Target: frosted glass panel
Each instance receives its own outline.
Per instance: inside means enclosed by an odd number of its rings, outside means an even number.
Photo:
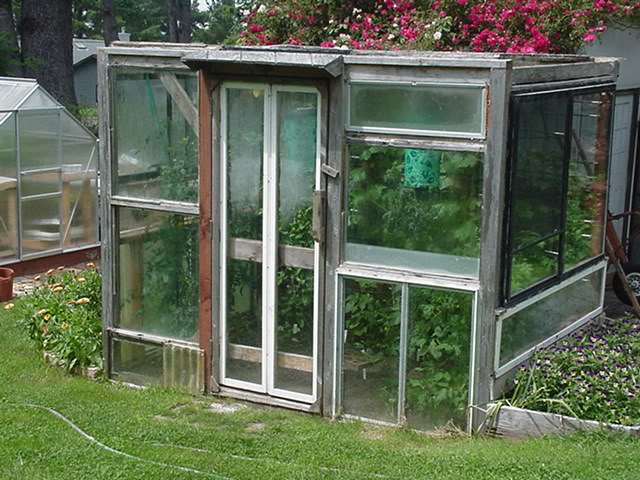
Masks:
[[[477,277],[479,264],[482,193],[482,154],[475,153],[351,145],[348,185],[347,238],[346,259],[350,261],[424,270],[455,275]]]
[[[56,107],[59,105],[53,100],[44,92],[42,88],[38,88],[21,104],[20,108],[37,108]]]
[[[0,262],[16,258],[18,254],[18,242],[17,177],[15,116],[11,115],[0,127]]]
[[[415,251],[358,244],[346,243],[345,255],[348,260],[359,263],[384,265],[415,270],[426,270],[435,273],[471,277],[477,276],[479,269],[479,258],[474,258]]]
[[[352,83],[350,90],[350,126],[380,129],[392,131],[398,129],[445,135],[451,133],[467,136],[476,136],[483,135],[483,120],[485,113],[484,88],[469,86],[389,84]]]
[[[22,253],[25,255],[38,253],[53,249],[61,248],[60,209],[61,196],[58,194],[50,197],[34,199],[22,199]]]
[[[601,269],[536,302],[513,315],[503,320],[500,353],[500,364],[503,365],[583,317],[601,306],[602,283],[603,273]]]
[[[195,73],[160,71],[142,72],[138,71],[116,70],[113,97],[114,151],[117,174],[115,190],[118,195],[147,199],[161,199],[197,203],[198,197],[198,141],[196,132],[198,123],[197,112],[197,78]]]
[[[39,173],[31,173],[27,170],[21,174],[21,193],[22,197],[59,192],[61,191],[60,178],[60,170],[56,169],[55,171],[50,171]]]
[[[249,89],[234,89],[226,89],[227,100],[227,208],[229,236],[258,240],[262,239],[262,199],[264,127],[264,107],[265,91],[259,88]]]
[[[65,248],[78,247],[97,242],[97,175],[98,153],[96,140],[74,121],[70,116],[63,114],[62,118],[63,138],[62,136],[63,160],[62,176],[63,188],[63,229],[64,244]]]
[[[119,247],[118,286],[120,303],[117,324],[122,328],[194,342],[198,342],[198,222],[196,217],[125,208],[120,208],[119,213],[120,230],[118,242]]]
[[[343,368],[343,406],[345,413],[372,419],[396,423],[398,418],[399,359],[400,337],[400,311],[401,287],[397,285],[366,280],[344,279],[344,302],[343,306],[345,334]]]
[[[60,148],[60,134],[59,111],[44,112],[40,111],[37,114],[33,113],[28,114],[24,113],[19,113],[20,167],[22,171],[34,169],[57,167],[61,167]]]
[[[462,429],[465,425],[465,417],[468,401],[472,314],[472,294],[459,292],[443,291],[417,287],[409,287],[409,319],[405,403],[405,416],[410,427],[424,430],[446,425],[451,422]]]
[[[17,177],[16,142],[16,116],[12,113],[0,126],[0,176],[16,179]]]
[[[318,97],[317,93],[297,92],[277,92],[277,119],[278,123],[277,142],[279,181],[278,223],[281,236],[280,241],[289,245],[309,247],[314,246],[311,232],[312,198],[314,189],[317,152],[317,129]],[[292,234],[292,230],[296,230],[296,234]]]

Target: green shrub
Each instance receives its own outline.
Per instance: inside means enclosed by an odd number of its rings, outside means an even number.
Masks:
[[[43,276],[41,283],[32,294],[18,299],[14,304],[13,312],[19,324],[23,325],[30,336],[42,350],[52,352],[60,365],[71,371],[76,368],[90,366],[102,366],[101,286],[101,274],[92,267],[77,273],[53,273]]]

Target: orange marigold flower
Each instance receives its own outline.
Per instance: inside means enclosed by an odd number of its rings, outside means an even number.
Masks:
[[[59,292],[65,289],[64,288],[63,286],[57,286],[52,289],[53,292]]]
[[[69,324],[65,322],[63,322],[61,326],[61,328],[65,329],[69,327]]]
[[[41,278],[41,275],[38,275],[33,278],[34,281],[38,281],[41,280],[42,276]]]
[[[7,303],[9,304],[4,305],[4,308],[5,310],[9,310],[13,309],[15,305],[12,303]]]
[[[46,321],[50,320],[51,316],[52,315],[48,313],[43,316],[43,317],[45,321]]]
[[[87,263],[86,266],[87,268],[91,268],[92,269],[96,267],[96,265],[94,263],[90,262],[91,263]]]
[[[90,303],[90,299],[86,297],[85,297],[78,299],[76,302],[76,304],[81,304],[79,305]]]
[[[56,271],[53,269],[49,269],[46,273],[46,275],[51,275]]]
[[[70,300],[65,303],[68,305],[75,305],[76,303],[76,301],[74,300]]]
[[[76,279],[77,282],[82,283],[86,282],[86,279],[84,277],[80,277]]]

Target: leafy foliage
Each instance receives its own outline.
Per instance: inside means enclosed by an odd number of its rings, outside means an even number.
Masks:
[[[412,188],[405,185],[405,149],[382,147],[352,147],[349,185],[348,242],[472,257],[479,255],[480,210],[481,206],[481,156],[473,153],[451,152],[441,152],[437,187],[427,188]]]
[[[102,362],[101,288],[101,276],[93,267],[78,273],[49,274],[32,294],[15,301],[14,315],[41,349],[52,352],[60,364],[69,370],[79,367],[92,366],[100,366]]]
[[[530,368],[521,368],[516,377],[512,403],[520,407],[575,416],[585,419],[629,425],[640,424],[640,388],[636,379],[640,377],[640,325],[637,319],[629,317],[621,319],[607,319],[601,324],[574,335],[555,346],[540,351],[535,355]]]
[[[520,53],[575,53],[585,43],[591,42],[612,23],[637,23],[640,12],[639,3],[626,0],[580,0],[576,1],[516,0],[489,0],[481,2],[466,0],[353,0],[346,2],[339,0],[263,0],[244,10],[245,28],[240,34],[241,42],[247,45],[284,43],[360,49],[416,49],[455,51],[463,50]]]

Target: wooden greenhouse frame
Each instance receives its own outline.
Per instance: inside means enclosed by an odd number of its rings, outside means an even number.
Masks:
[[[483,406],[498,397],[518,366],[540,348],[575,330],[601,313],[606,265],[602,248],[596,246],[587,259],[565,268],[563,258],[554,273],[515,295],[504,295],[507,238],[511,238],[513,192],[519,177],[513,173],[514,109],[518,96],[571,93],[567,99],[590,92],[605,96],[615,85],[618,68],[616,60],[581,56],[408,52],[361,52],[309,47],[220,47],[200,45],[119,43],[98,53],[102,191],[101,204],[104,329],[104,358],[107,371],[117,379],[144,384],[145,376],[121,375],[124,358],[144,358],[145,352],[157,349],[164,362],[154,370],[159,384],[182,385],[216,394],[335,417],[346,414],[344,396],[345,284],[364,280],[392,286],[397,295],[399,376],[390,420],[353,413],[349,416],[395,424],[407,423],[407,357],[407,343],[411,341],[410,298],[417,291],[462,292],[470,299],[467,427],[477,427],[483,419]],[[348,210],[349,149],[373,147],[401,151],[467,152],[481,158],[480,252],[472,271],[447,271],[447,267],[429,269],[440,257],[404,266],[376,264],[368,260],[350,260],[345,252]],[[145,72],[166,89],[167,103],[184,118],[198,138],[198,202],[118,193],[118,113],[115,105],[119,72]],[[138,288],[136,295],[142,296],[143,269],[133,261],[155,246],[138,244],[138,251],[120,262],[123,246],[119,222],[123,208],[185,218],[181,224],[197,223],[199,286],[197,336],[179,338],[121,324],[121,310],[135,308],[121,298],[121,288]],[[280,191],[274,186],[287,171],[280,165],[283,102],[306,95],[306,109],[314,112],[313,128],[315,143],[312,204],[314,248],[282,244],[277,224]],[[238,111],[231,99],[242,94],[264,114],[260,191],[262,232],[257,240],[235,238],[228,232],[228,138],[231,112]],[[354,85],[380,93],[371,102],[383,101],[384,93],[393,89],[434,96],[445,86],[444,103],[457,101],[459,91],[469,95],[460,108],[473,109],[473,125],[466,129],[440,125],[438,116],[427,126],[388,126],[384,115],[372,126],[352,117],[356,103]],[[307,354],[281,352],[278,346],[277,291],[279,266],[313,271],[313,351]],[[262,346],[238,346],[225,339],[227,298],[225,276],[227,259],[248,263],[261,272]],[[543,303],[562,290],[589,280],[594,284],[595,303],[547,328],[507,359],[501,357],[500,337],[516,314]],[[564,141],[558,178],[561,185],[560,226],[549,235],[565,245],[571,142]],[[229,380],[225,357],[260,363],[260,380]],[[312,381],[307,390],[286,390],[279,381],[279,368],[298,368]],[[188,72],[197,72],[198,104],[177,79]],[[570,100],[564,118],[569,129],[550,133],[564,140],[571,131],[574,100]],[[601,154],[610,134],[605,121],[597,139],[601,164],[607,165]],[[129,235],[149,235],[153,227],[126,230]],[[119,342],[132,342],[139,353],[125,352]],[[360,368],[358,375],[367,378],[367,369]],[[584,101],[588,108],[598,101]],[[600,215],[591,224],[605,220]],[[252,114],[242,120],[250,124]]]

